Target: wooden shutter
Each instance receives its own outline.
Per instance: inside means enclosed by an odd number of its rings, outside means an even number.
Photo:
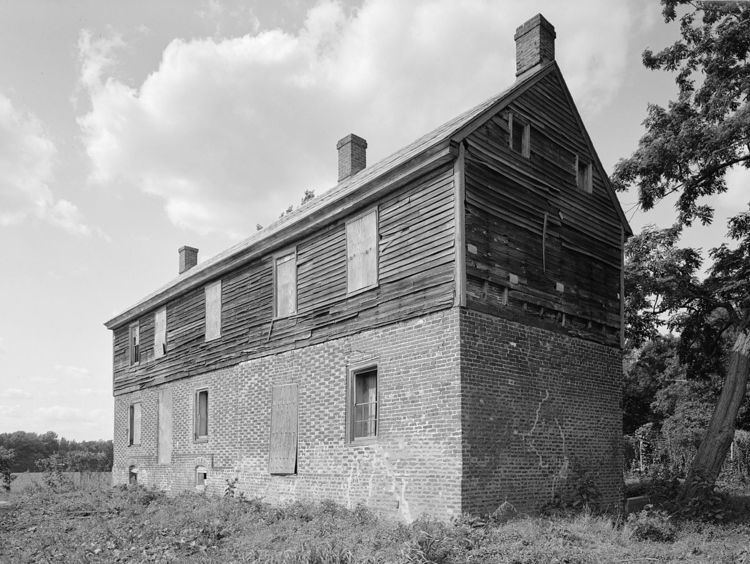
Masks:
[[[275,385],[272,390],[271,423],[269,458],[269,473],[274,474],[292,474],[296,472],[297,452],[298,399],[297,384]]]
[[[276,269],[275,278],[276,286],[275,290],[276,302],[276,317],[286,317],[296,312],[296,255],[293,253],[276,259]]]
[[[158,460],[158,464],[170,464],[172,455],[172,395],[171,390],[166,388],[159,390],[158,405],[158,444],[157,448]]]
[[[154,319],[155,330],[154,341],[154,358],[161,358],[166,352],[166,307],[163,307],[156,311]]]
[[[378,279],[377,216],[376,209],[364,215],[347,223],[346,229],[347,233],[347,271],[348,293],[364,288],[377,285]]]
[[[141,403],[137,403],[130,406],[130,427],[131,431],[130,444],[137,445],[141,443]]]
[[[206,341],[219,338],[221,334],[221,281],[219,280],[205,286],[205,339]]]

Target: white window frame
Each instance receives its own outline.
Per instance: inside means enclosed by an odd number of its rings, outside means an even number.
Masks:
[[[277,253],[273,255],[273,318],[276,319],[291,317],[297,314],[298,306],[298,290],[297,255],[296,246]],[[292,260],[294,266],[292,271],[294,276],[293,285],[294,293],[292,307],[291,311],[283,313],[279,313],[279,303],[278,286],[279,278],[277,272],[279,261],[285,259]]]
[[[379,225],[379,211],[377,205],[363,211],[349,218],[345,223],[346,262],[347,276],[347,296],[355,295],[379,286],[379,268],[380,248]],[[374,249],[374,281],[359,288],[351,289],[349,284],[350,280],[350,275],[349,271],[350,265],[349,256],[350,252],[349,229],[349,225],[370,214],[374,214],[375,218],[374,220],[375,228],[374,238],[375,242]]]

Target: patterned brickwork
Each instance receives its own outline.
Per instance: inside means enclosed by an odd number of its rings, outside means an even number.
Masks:
[[[452,309],[425,317],[242,363],[238,366],[172,382],[173,398],[173,453],[171,465],[157,465],[158,386],[116,397],[114,483],[126,482],[130,465],[138,468],[138,481],[173,492],[195,487],[195,468],[200,465],[208,468],[207,492],[222,493],[228,479],[239,478],[239,491],[274,503],[297,499],[330,499],[351,507],[362,501],[374,509],[410,520],[425,512],[446,518],[460,513],[461,460],[458,310]],[[298,468],[296,476],[272,476],[268,472],[271,390],[274,384],[297,382],[299,391]],[[379,436],[375,441],[355,446],[346,442],[347,367],[372,362],[378,364]],[[194,393],[201,388],[209,389],[209,438],[203,443],[194,439]],[[127,407],[136,400],[142,402],[142,445],[127,446]]]
[[[512,503],[518,511],[536,511],[559,495],[565,498],[574,488],[591,480],[600,493],[603,505],[618,505],[622,491],[621,439],[622,419],[621,403],[622,359],[618,349],[469,310],[461,310],[463,464],[462,507],[465,512],[484,513],[494,511],[504,500]]]

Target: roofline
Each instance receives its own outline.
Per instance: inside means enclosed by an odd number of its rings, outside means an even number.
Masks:
[[[432,141],[412,156],[395,165],[386,162],[399,156],[398,152],[385,159],[383,171],[377,171],[377,164],[367,168],[270,226],[189,270],[103,324],[110,330],[130,322],[144,313],[161,305],[183,293],[201,286],[225,273],[273,251],[360,208],[369,205],[380,196],[457,157],[459,144],[486,121],[488,115],[492,115],[547,75],[556,71],[562,82],[566,95],[572,100],[556,61],[551,61],[525,72],[506,90],[467,112],[478,110],[483,104],[489,104],[455,129]],[[633,235],[618,200],[613,197],[627,234]],[[586,132],[586,141],[596,158],[596,162],[603,173],[603,168]],[[603,174],[609,192],[614,195],[607,176]],[[585,128],[576,109],[575,115],[585,133]]]
[[[608,194],[621,221],[626,237],[632,236],[633,232],[631,228],[614,189],[604,168],[600,160],[597,152],[584,124],[574,100],[568,88],[565,80],[556,63],[553,63],[559,72],[557,74],[564,92],[571,103],[574,116],[581,130],[584,134],[584,139],[590,151],[594,158],[595,163],[603,179]]]
[[[416,156],[401,163],[372,178],[359,174],[355,175],[350,183],[326,199],[327,194],[323,194],[320,201],[313,200],[308,207],[300,208],[299,213],[289,216],[289,221],[281,221],[266,228],[262,236],[243,241],[198,266],[194,267],[129,308],[104,323],[106,329],[115,329],[132,321],[146,312],[162,305],[181,294],[201,286],[212,280],[253,260],[288,244],[349,214],[358,208],[365,207],[381,196],[456,158],[458,154],[457,145],[446,138],[420,152]]]

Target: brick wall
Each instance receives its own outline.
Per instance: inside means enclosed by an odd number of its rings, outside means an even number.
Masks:
[[[173,492],[194,488],[196,466],[208,468],[207,492],[221,494],[228,480],[237,477],[240,492],[275,503],[299,499],[330,499],[350,507],[362,502],[377,510],[410,520],[425,512],[445,519],[462,512],[487,513],[509,500],[519,511],[535,511],[558,495],[565,496],[584,479],[591,479],[601,493],[602,504],[619,504],[621,493],[621,354],[620,350],[466,309],[454,309],[315,345],[249,361],[234,367],[172,382],[173,450],[172,465],[157,465],[158,386],[116,397],[114,484],[127,481],[129,465],[138,467],[138,481]],[[271,392],[273,384],[298,383],[298,474],[274,477],[268,473]],[[355,446],[346,442],[347,367],[371,361],[377,362],[379,394],[379,438],[373,443]],[[209,389],[209,438],[203,443],[194,440],[194,401],[196,389]],[[134,400],[142,403],[142,445],[127,446],[127,409]]]
[[[622,428],[621,395],[622,369],[621,353],[618,349],[469,310],[462,310],[460,315],[462,390],[463,463],[462,508],[464,512],[479,513],[493,512],[504,500],[512,503],[518,511],[534,512],[557,495],[565,496],[582,481],[590,478],[601,493],[601,502],[606,505],[619,503],[622,490],[621,436]]]
[[[207,491],[221,494],[228,479],[239,478],[239,489],[248,495],[281,502],[293,499],[330,499],[351,507],[362,501],[372,508],[410,520],[425,512],[446,518],[460,513],[461,439],[458,310],[453,309],[315,345],[249,361],[234,367],[172,382],[173,446],[172,465],[157,465],[158,386],[115,397],[115,447],[114,484],[127,482],[129,466],[138,467],[138,482],[173,491],[195,488],[195,467],[204,465],[208,471]],[[290,476],[271,476],[268,472],[271,391],[274,384],[298,383],[298,472]],[[346,442],[347,367],[374,360],[378,366],[379,436],[373,443],[355,446]],[[206,387],[209,391],[209,438],[201,443],[194,441],[194,391]],[[142,403],[142,445],[127,446],[128,406],[136,400]]]

